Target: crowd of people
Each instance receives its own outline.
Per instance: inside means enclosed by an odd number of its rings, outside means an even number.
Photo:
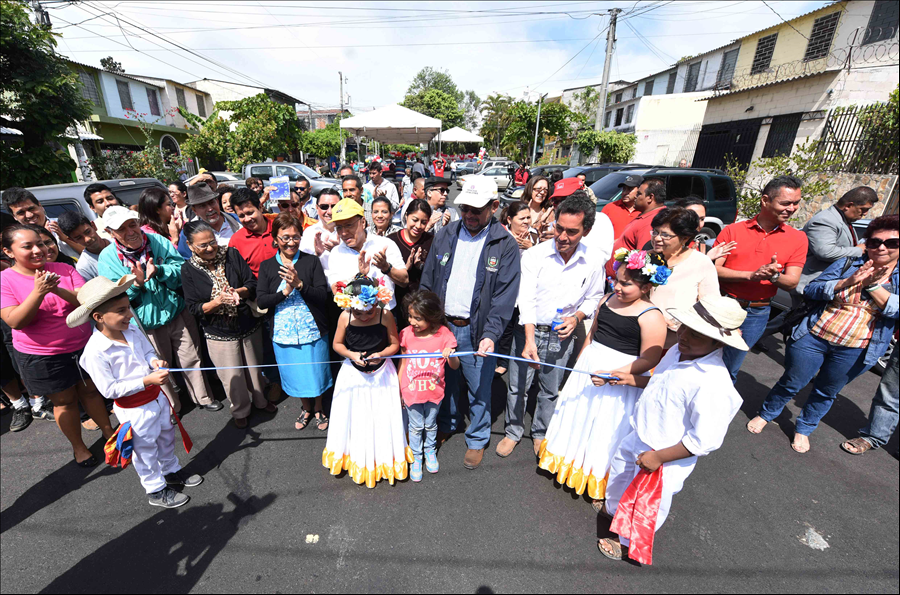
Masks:
[[[305,179],[270,214],[262,181],[252,178],[241,188],[220,187],[212,176],[143,191],[136,209],[126,207],[103,184],[88,185],[84,198],[96,219],[70,212],[51,222],[37,199],[25,188],[7,188],[2,200],[14,219],[3,223],[2,317],[5,341],[2,387],[13,411],[12,431],[23,431],[34,418],[55,420],[82,468],[100,463],[83,442],[79,422],[112,438],[111,411],[134,439],[133,464],[153,506],[177,507],[189,498],[173,488],[198,485],[203,478],[182,473],[174,449],[183,389],[198,410],[221,411],[202,366],[208,359],[224,389],[234,425],[245,429],[249,415],[275,413],[282,392],[303,404],[293,427],[328,432],[321,463],[331,472],[370,487],[439,472],[438,450],[454,434],[465,433],[464,468],[479,468],[491,438],[491,386],[496,374],[508,373],[504,437],[494,446],[498,457],[508,457],[528,433],[537,465],[577,494],[586,494],[617,536],[597,543],[604,557],[651,562],[652,539],[699,458],[717,450],[742,402],[738,374],[747,353],[764,335],[777,289],[791,291],[796,305],[787,328],[785,370],[746,429],[758,435],[809,382],[814,382],[790,444],[798,454],[810,451],[810,436],[844,386],[872,367],[888,348],[898,319],[898,217],[876,217],[859,239],[853,226],[879,199],[869,187],[854,188],[799,230],[789,224],[803,197],[801,181],[787,175],[773,179],[763,189],[758,216],[726,226],[711,248],[694,240],[706,217],[704,201],[689,196],[668,207],[664,180],[630,175],[621,183],[621,197],[599,210],[581,180],[528,176],[522,199],[500,210],[495,182],[478,176],[467,181],[451,207],[447,178],[425,175],[421,161],[390,181],[381,162],[369,166],[366,180],[351,166],[340,167],[341,186],[313,196]],[[896,350],[873,403],[868,426],[840,446],[854,456],[886,444],[898,422]],[[528,394],[535,379],[539,383],[529,433],[525,429]]]

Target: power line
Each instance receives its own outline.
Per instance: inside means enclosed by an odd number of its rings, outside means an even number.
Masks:
[[[795,26],[786,20],[772,7],[764,0],[761,2],[767,7],[786,24],[787,24],[805,39],[809,42],[809,38],[798,30]]]
[[[600,37],[608,28],[608,26],[602,30],[590,41],[584,46],[580,50],[549,76],[543,81],[535,86],[534,89],[538,88],[548,81],[559,72],[580,54],[592,43]]]

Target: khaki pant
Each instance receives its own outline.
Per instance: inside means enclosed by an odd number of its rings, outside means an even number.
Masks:
[[[263,364],[262,326],[243,340],[225,341],[207,339],[207,347],[210,358],[217,368],[216,372],[231,403],[230,413],[236,419],[248,418],[251,411],[251,403],[258,408],[265,408],[268,404],[264,391],[265,386],[261,368],[241,369],[223,369],[236,366],[255,366]]]
[[[169,366],[175,366],[173,355],[177,355],[177,360],[181,368],[201,368],[201,361],[198,346],[200,341],[200,337],[195,321],[186,309],[164,326],[148,331],[149,340],[161,358],[168,362]],[[183,373],[191,398],[196,404],[207,405],[213,401],[210,397],[211,391],[202,371],[198,369]],[[180,402],[171,380],[161,387],[175,409],[180,409]]]

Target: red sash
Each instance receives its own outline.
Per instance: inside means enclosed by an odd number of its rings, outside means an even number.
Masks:
[[[628,557],[642,564],[652,565],[652,553],[655,528],[661,501],[662,487],[662,465],[655,472],[649,473],[641,469],[631,483],[621,498],[610,528],[614,532],[630,541]]]
[[[160,392],[160,387],[156,385],[151,385],[143,390],[132,395],[115,399],[115,404],[122,408],[135,408],[152,402],[157,399]]]

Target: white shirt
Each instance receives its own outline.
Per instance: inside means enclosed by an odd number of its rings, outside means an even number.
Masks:
[[[374,199],[376,195],[376,190],[379,190],[383,192],[385,197],[391,202],[392,207],[392,211],[396,211],[399,207],[400,203],[399,196],[395,185],[387,180],[382,178],[382,182],[377,187],[370,181],[364,185],[364,189],[368,189]],[[366,204],[371,204],[371,201],[365,200]]]
[[[229,244],[230,238],[234,235],[235,231],[230,224],[227,215],[223,213],[221,216],[223,220],[219,230],[214,230],[214,234],[218,245],[227,247]]]
[[[588,250],[588,257],[595,268],[602,271],[612,254],[612,249],[615,238],[614,229],[611,221],[608,216],[602,213],[597,212],[594,224],[589,234],[583,237],[581,242]]]
[[[99,255],[91,253],[89,250],[85,249],[76,262],[76,270],[82,277],[86,281],[90,280],[98,276],[98,261]]]
[[[317,233],[321,232],[323,241],[329,239],[335,242],[339,242],[339,237],[336,231],[328,231],[321,222],[310,226],[302,232],[299,248],[302,252],[315,256],[316,255],[315,244],[315,238]],[[319,258],[324,270],[327,269],[327,265],[330,253],[330,250],[325,250]]]
[[[557,309],[562,308],[562,316],[569,317],[580,311],[588,317],[592,317],[603,294],[604,275],[601,267],[597,267],[589,258],[589,250],[580,241],[568,262],[564,262],[558,251],[554,240],[548,240],[522,252],[521,273],[518,300],[519,312],[519,324],[549,325],[555,317]]]
[[[143,378],[153,371],[149,363],[157,357],[155,351],[145,336],[134,325],[122,332],[128,344],[112,341],[95,328],[78,362],[94,382],[101,395],[108,399],[115,399],[136,394],[144,390]]]
[[[423,163],[417,162],[413,165],[412,170],[414,173],[418,173],[424,177],[426,174],[425,168]]]
[[[394,282],[378,268],[371,264],[371,260],[374,254],[386,248],[387,261],[393,268],[405,270],[406,264],[396,244],[388,238],[367,233],[367,238],[361,249],[366,252],[366,259],[370,264],[369,277],[379,282],[384,277],[386,287],[394,292]],[[323,266],[329,285],[333,285],[340,281],[348,282],[359,273],[359,252],[349,247],[342,240],[341,243],[332,250],[327,262]],[[396,301],[393,297],[387,307],[392,310],[396,305]]]
[[[704,357],[693,360],[679,361],[681,355],[677,345],[669,350],[657,366],[647,386],[639,399],[633,420],[633,426],[639,438],[656,451],[681,443],[695,456],[707,455],[721,446],[730,423],[740,408],[742,400],[732,383],[728,370],[723,361],[721,348]]]
[[[486,226],[473,237],[465,225],[461,225],[448,281],[445,299],[445,313],[453,317],[468,318],[471,312],[471,307],[478,268],[480,264],[480,257],[487,238],[490,225]]]

